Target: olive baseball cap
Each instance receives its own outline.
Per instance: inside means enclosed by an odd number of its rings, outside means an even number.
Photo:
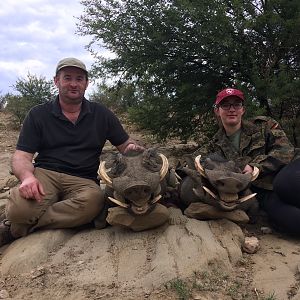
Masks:
[[[62,68],[69,67],[76,67],[80,69],[81,69],[87,73],[88,73],[86,67],[84,63],[78,59],[71,57],[67,57],[69,58],[65,58],[59,61],[56,68],[56,75]]]

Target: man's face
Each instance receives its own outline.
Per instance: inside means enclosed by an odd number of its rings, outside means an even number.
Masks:
[[[54,82],[59,91],[59,96],[60,100],[67,104],[80,104],[83,99],[85,91],[88,85],[88,82],[86,74],[83,70],[75,67],[66,67],[61,69],[58,74],[54,78]]]
[[[221,101],[215,110],[216,115],[220,118],[224,127],[228,126],[230,127],[234,127],[241,124],[242,115],[244,114],[245,110],[243,106],[243,101],[239,98],[235,96],[230,96],[225,98],[225,99]]]

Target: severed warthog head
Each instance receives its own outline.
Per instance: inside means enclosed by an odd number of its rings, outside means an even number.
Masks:
[[[255,197],[256,193],[251,193],[249,186],[252,181],[256,179],[259,173],[259,169],[255,167],[252,174],[243,174],[241,169],[236,164],[234,161],[229,161],[215,155],[206,159],[201,163],[200,161],[201,157],[199,154],[195,159],[196,172],[184,167],[184,171],[188,176],[182,184],[180,195],[185,203],[201,201],[227,211],[233,210],[246,201]],[[186,202],[185,199],[189,199]]]
[[[167,174],[169,165],[166,157],[162,154],[157,153],[155,149],[151,148],[140,152],[132,151],[125,155],[119,154],[112,160],[109,170],[106,169],[106,161],[101,161],[99,168],[98,173],[108,188],[106,191],[108,195],[108,199],[119,206],[126,208],[132,213],[136,215],[141,215],[149,213],[156,202],[160,200],[162,191],[161,182]]]

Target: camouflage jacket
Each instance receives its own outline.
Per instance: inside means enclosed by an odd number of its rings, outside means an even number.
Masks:
[[[218,131],[210,142],[197,150],[193,154],[194,157],[200,154],[204,157],[210,153],[217,153],[226,158],[237,162],[242,170],[247,165],[256,166],[260,169],[260,174],[253,184],[258,187],[269,190],[272,190],[272,182],[274,177],[280,169],[291,161],[294,155],[294,148],[288,139],[285,133],[276,121],[267,117],[261,116],[251,120],[242,122],[242,126],[240,140],[240,147],[238,152],[227,137],[223,128]]]

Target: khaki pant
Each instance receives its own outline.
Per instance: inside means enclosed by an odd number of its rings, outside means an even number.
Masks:
[[[11,223],[11,232],[14,237],[19,237],[24,236],[33,231],[39,228],[49,229],[52,228],[71,228],[91,222],[97,216],[104,206],[104,195],[99,186],[92,180],[82,178],[40,168],[36,168],[34,174],[42,184],[46,194],[40,204],[35,200],[22,198],[19,193],[18,186],[11,190],[10,198],[6,207],[6,217]]]

